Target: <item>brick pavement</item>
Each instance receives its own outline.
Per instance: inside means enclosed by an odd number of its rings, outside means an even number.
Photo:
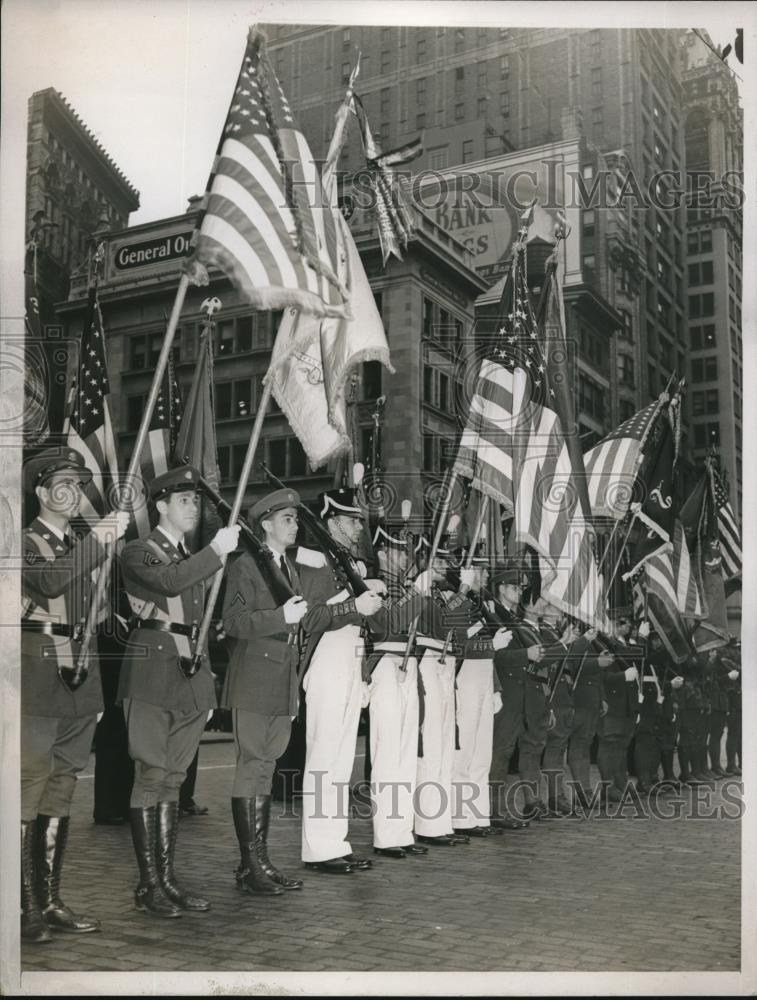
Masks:
[[[740,968],[740,823],[724,819],[566,819],[532,824],[531,829],[399,861],[376,859],[373,871],[340,878],[305,872],[305,890],[266,900],[236,892],[231,874],[238,861],[229,805],[234,747],[228,741],[203,745],[195,799],[211,807],[209,816],[181,820],[177,867],[182,880],[211,899],[213,911],[164,922],[135,912],[131,898],[137,872],[128,827],[98,827],[91,822],[93,783],[90,776],[79,781],[62,893],[71,907],[101,918],[102,934],[56,937],[51,944],[22,948],[22,971],[306,971],[333,970],[396,971],[726,971]],[[275,818],[270,839],[272,860],[285,871],[299,872],[300,820],[291,815]],[[358,818],[350,823],[354,851],[371,852],[370,821]]]

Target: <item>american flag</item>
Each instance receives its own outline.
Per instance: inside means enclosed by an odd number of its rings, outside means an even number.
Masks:
[[[261,32],[252,27],[228,116],[225,124],[193,242],[194,252],[186,266],[190,278],[201,279],[197,265],[220,267],[257,310],[276,310],[291,307],[318,315],[346,316],[347,293],[337,274],[341,250],[337,210],[323,199],[319,172],[282,89],[268,61]]]
[[[110,413],[109,395],[110,389],[106,360],[103,325],[96,289],[92,288],[89,294],[88,308],[80,348],[78,369],[70,396],[70,411],[66,426],[67,444],[82,454],[92,474],[92,480],[84,486],[80,515],[90,527],[115,505],[116,498],[111,491],[119,482],[116,447]]]
[[[581,506],[579,489],[560,417],[551,366],[555,350],[546,357],[533,313],[526,280],[524,229],[514,247],[512,268],[504,285],[496,344],[482,363],[453,471],[472,480],[472,486],[504,506],[514,519],[511,538],[517,544],[530,546],[539,554],[542,596],[563,611],[587,623],[604,625],[600,602],[600,582],[592,548],[592,540]]]
[[[135,534],[139,537],[144,537],[149,534],[151,529],[147,499],[149,492],[148,487],[151,480],[167,471],[172,453],[177,441],[178,430],[182,415],[182,401],[175,372],[173,351],[171,350],[151,419],[140,465],[140,475],[143,482],[139,486],[140,497],[135,500],[133,529],[128,532],[129,539]]]
[[[728,580],[742,573],[742,557],[740,533],[723,481],[718,471],[713,464],[709,463],[711,486],[715,504],[724,579]]]
[[[667,398],[663,393],[657,400],[650,403],[627,420],[586,453],[584,459],[591,508],[595,516],[604,516],[620,520],[624,518],[634,497],[634,488],[642,459],[645,442]]]
[[[659,636],[663,644],[675,663],[683,663],[691,656],[692,650],[688,631],[679,611],[675,576],[670,552],[663,552],[655,555],[644,564],[634,577],[634,607],[638,614],[649,619]]]

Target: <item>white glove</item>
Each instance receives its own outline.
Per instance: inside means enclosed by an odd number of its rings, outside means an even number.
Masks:
[[[382,607],[382,601],[380,596],[370,589],[355,599],[355,603],[356,609],[361,616],[370,616],[376,613]]]
[[[626,681],[637,681],[639,677],[638,669],[634,665],[624,671],[624,674]]]
[[[503,705],[501,694],[499,691],[493,693],[493,714],[496,714],[502,709]]]
[[[460,585],[470,588],[473,587],[476,577],[476,573],[475,569],[471,567],[472,568],[461,568],[460,573]]]
[[[211,542],[211,546],[219,556],[229,554],[237,548],[240,529],[240,525],[236,525],[229,527],[224,527],[218,530]]]
[[[649,622],[647,620],[643,620],[639,626],[638,630],[638,634],[640,638],[647,638],[651,631]]]
[[[361,686],[361,708],[367,708],[370,702],[371,693],[371,689],[369,683],[363,682]]]
[[[290,625],[299,623],[307,612],[308,608],[307,602],[300,596],[295,595],[286,602],[283,607],[285,622]]]
[[[432,580],[432,571],[430,568],[421,572],[417,577],[414,582],[415,589],[420,593],[427,596],[430,592]]]
[[[92,530],[100,543],[104,545],[111,543],[124,534],[128,525],[130,518],[129,512],[121,511],[116,511],[106,515],[94,526]]]
[[[384,596],[387,592],[387,587],[385,582],[380,579],[365,579],[365,583],[369,590],[373,591]]]
[[[683,686],[684,682],[684,678],[681,676],[675,676],[671,681],[671,687],[674,689],[678,689]]]
[[[510,643],[512,639],[512,631],[505,628],[500,628],[494,635],[492,641],[493,647],[495,651],[506,648]]]
[[[727,676],[730,680],[734,681],[738,679],[739,675],[739,671],[737,670],[730,670]]]

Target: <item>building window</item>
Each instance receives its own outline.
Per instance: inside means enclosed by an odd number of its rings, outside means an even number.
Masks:
[[[505,80],[509,79],[510,67],[510,60],[508,55],[504,55],[500,57],[500,79],[504,81]]]
[[[595,213],[593,209],[585,209],[582,213],[582,232],[585,237],[593,237],[595,232]]]
[[[717,388],[692,392],[692,412],[694,416],[719,413],[719,396]]]
[[[446,168],[448,164],[448,149],[446,146],[429,150],[429,167],[433,170],[442,170]]]
[[[218,420],[247,418],[251,416],[255,408],[255,401],[253,397],[253,379],[248,378],[239,380],[219,382],[214,385],[215,416]]]
[[[477,75],[478,89],[481,90],[485,90],[487,83],[487,63],[480,63],[478,69],[478,77]]]
[[[694,423],[694,444],[697,449],[702,449],[710,447],[712,445],[720,445],[719,422]]]
[[[144,334],[132,337],[130,341],[129,359],[130,357],[129,369],[133,371],[147,369],[155,370],[165,335],[162,331],[149,334]],[[174,363],[178,360],[176,349],[174,347]]]
[[[602,96],[602,81],[601,76],[602,72],[600,67],[593,67],[591,70],[591,79],[592,97],[599,100]]]
[[[694,318],[705,317],[714,315],[714,293],[706,293],[699,295],[689,295],[689,314],[690,318]]]
[[[594,108],[592,111],[592,125],[594,136],[598,138],[601,137],[603,130],[603,115],[602,108]]]
[[[266,440],[267,464],[273,474],[279,477],[285,477],[287,474],[287,438],[278,438]]]
[[[364,363],[362,367],[361,384],[361,400],[376,400],[382,393],[382,364],[378,361],[370,361]]]
[[[380,96],[380,112],[382,117],[386,117],[390,112],[391,92],[389,88],[382,88]]]
[[[421,60],[425,58],[426,54],[426,41],[425,37],[419,37],[416,43],[416,59]]]
[[[465,91],[465,66],[456,67],[455,74],[455,82],[454,91],[456,96],[462,95]]]
[[[699,234],[700,238],[700,252],[712,252],[712,234],[710,230],[704,230]]]
[[[631,314],[628,310],[621,309],[619,310],[623,323],[623,336],[628,340],[633,341],[633,318]]]
[[[500,96],[500,114],[505,118],[509,117],[511,104],[510,103],[510,96],[509,92],[503,92]]]
[[[595,270],[596,264],[595,254],[587,254],[589,255],[584,255],[582,259],[583,269],[591,272]]]
[[[712,381],[717,379],[717,356],[708,356],[709,357],[691,359],[692,382]]]
[[[342,29],[342,43],[343,47],[349,46],[351,39],[351,31],[349,27]]]
[[[690,328],[690,338],[691,346],[692,350],[710,349],[716,346],[715,325],[706,325],[701,327],[694,327]]]
[[[486,97],[479,97],[477,100],[477,113],[478,117],[483,117],[486,113],[488,105],[488,101]]]
[[[584,413],[600,421],[604,421],[605,411],[605,400],[606,390],[595,382],[584,375],[579,375],[579,409]]]
[[[697,263],[689,264],[688,269],[688,280],[690,286],[707,285],[712,284],[714,279],[713,272],[713,262],[710,260]]]
[[[622,383],[627,386],[633,388],[634,384],[634,362],[632,357],[628,355],[619,355],[619,378]]]
[[[465,41],[464,29],[455,29],[454,52],[460,52],[463,50]]]
[[[416,101],[419,107],[424,107],[426,102],[427,84],[427,78],[421,78],[416,81]]]
[[[464,164],[473,160],[473,140],[464,140],[462,146],[462,163]]]
[[[460,121],[464,119],[465,115],[465,106],[463,102],[455,104],[455,120]]]
[[[342,84],[348,84],[352,70],[351,62],[347,61],[342,63],[341,80]]]
[[[380,70],[382,74],[389,72],[391,65],[391,52],[388,48],[381,51],[380,60]]]
[[[416,129],[424,129],[426,126],[426,112],[421,112],[416,115]]]
[[[423,334],[424,338],[431,339],[435,338],[434,315],[434,304],[429,298],[423,297],[423,312],[422,316],[423,330]]]

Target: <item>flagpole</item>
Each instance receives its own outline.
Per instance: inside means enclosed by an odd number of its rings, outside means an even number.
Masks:
[[[141,456],[146,441],[150,423],[160,390],[163,375],[167,366],[172,345],[189,284],[188,276],[183,273],[178,286],[173,307],[138,431],[126,475],[118,492],[117,511],[125,511],[130,490],[136,495],[136,484]],[[89,651],[96,629],[98,612],[108,585],[115,551],[115,543],[106,546],[106,557],[100,568],[85,623],[74,677],[80,684],[86,674]]]
[[[264,381],[263,393],[258,408],[233,503],[228,518],[227,526],[232,527],[236,525],[240,515],[248,483],[252,470],[272,392],[273,384],[272,380]],[[213,612],[220,591],[227,559],[227,555],[221,556],[222,566],[216,573],[208,596],[203,618],[198,635],[193,662],[194,673],[199,668],[203,651],[207,644]]]
[[[470,569],[472,565],[475,554],[475,549],[482,531],[489,507],[490,498],[483,494],[478,515],[474,530],[474,534],[471,540],[469,550],[466,557],[464,565],[464,569]]]

